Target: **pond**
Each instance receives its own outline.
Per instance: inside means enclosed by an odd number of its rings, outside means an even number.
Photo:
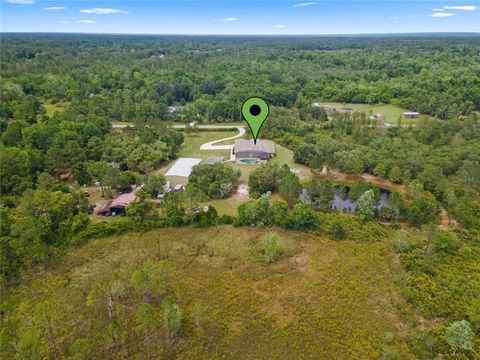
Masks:
[[[349,192],[350,188],[346,186],[346,196],[342,197],[338,186],[334,186],[334,196],[333,200],[331,204],[331,209],[340,211],[354,213],[356,210],[357,204],[349,198]],[[377,211],[378,210],[385,206],[389,206],[387,204],[390,193],[389,191],[384,189],[380,189],[380,199],[376,206]],[[307,189],[304,188],[300,195],[300,200],[311,205],[311,201],[308,194]]]

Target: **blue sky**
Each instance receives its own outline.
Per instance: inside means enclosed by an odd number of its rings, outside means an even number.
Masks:
[[[138,1],[108,0],[110,1],[60,0],[53,1],[41,0],[0,0],[0,32],[66,32],[111,33],[186,34],[344,34],[377,33],[440,32],[480,32],[480,1],[413,1],[340,1],[315,1],[303,0],[265,1],[243,0],[208,1],[196,0],[164,1],[160,0]]]

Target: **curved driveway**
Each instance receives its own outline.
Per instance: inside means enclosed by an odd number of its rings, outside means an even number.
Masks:
[[[243,126],[235,125],[224,125],[226,126],[218,125],[198,125],[197,128],[200,129],[211,129],[215,130],[230,129],[236,129],[240,132],[237,135],[205,143],[200,146],[200,150],[229,150],[231,154],[231,160],[233,155],[233,144],[225,145],[214,145],[217,143],[242,137],[246,131]],[[128,126],[132,126],[133,125],[116,124],[111,126],[114,128],[124,128]],[[173,129],[182,129],[186,128],[186,125],[173,125]]]
[[[217,143],[242,137],[245,133],[246,132],[244,127],[240,126],[239,126],[237,127],[236,127],[239,132],[237,135],[230,137],[217,140],[205,143],[200,146],[201,151],[202,150],[232,150],[233,146],[233,144],[225,145],[214,145]]]
[[[233,147],[233,145],[213,145],[217,143],[238,138],[244,135],[246,131],[243,126],[231,125],[224,125],[226,126],[218,125],[198,125],[197,128],[200,129],[212,129],[216,130],[227,129],[236,129],[240,132],[234,136],[213,141],[202,144],[200,148],[202,150],[231,150]],[[125,128],[128,126],[134,126],[130,124],[129,125],[125,124],[114,124],[111,128],[118,129]],[[186,128],[186,125],[174,125],[173,128],[176,129],[182,129]]]

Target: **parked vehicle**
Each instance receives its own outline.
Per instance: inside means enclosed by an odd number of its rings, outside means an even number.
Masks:
[[[174,192],[178,192],[183,190],[183,185],[181,184],[176,184],[173,190]]]

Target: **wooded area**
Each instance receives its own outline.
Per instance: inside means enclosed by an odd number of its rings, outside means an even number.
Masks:
[[[2,352],[20,358],[85,358],[97,352],[123,358],[132,352],[167,357],[196,356],[186,344],[197,350],[209,348],[220,357],[229,345],[227,326],[222,322],[222,331],[210,320],[225,321],[203,300],[186,305],[194,296],[180,289],[196,275],[185,270],[190,263],[165,254],[126,259],[118,270],[95,271],[100,280],[87,279],[82,290],[62,289],[64,297],[74,293],[75,304],[89,306],[74,320],[53,310],[61,301],[48,292],[46,302],[29,290],[29,281],[51,290],[56,288],[54,276],[70,251],[95,251],[85,245],[89,240],[168,227],[191,227],[190,236],[211,227],[239,234],[246,241],[227,251],[214,242],[212,252],[205,251],[204,245],[187,243],[188,252],[214,258],[225,250],[229,255],[219,260],[224,273],[234,268],[239,257],[246,271],[269,273],[269,288],[280,286],[271,266],[286,266],[304,251],[287,239],[309,237],[304,243],[312,265],[329,243],[355,266],[358,253],[363,266],[371,262],[386,272],[379,281],[393,281],[394,291],[382,284],[382,291],[395,293],[389,313],[395,319],[365,344],[357,338],[347,340],[365,358],[446,358],[475,359],[480,355],[480,59],[480,38],[473,35],[413,35],[338,37],[222,37],[19,34],[2,34],[0,60],[0,222],[0,258],[2,298]],[[265,98],[270,106],[270,116],[260,135],[293,151],[295,161],[312,169],[312,178],[306,183],[285,164],[248,165],[249,199],[239,204],[237,217],[217,213],[215,207],[201,207],[207,199],[229,199],[236,190],[241,174],[229,164],[202,164],[194,167],[185,191],[167,194],[160,202],[166,180],[158,170],[178,155],[189,133],[199,130],[189,125],[182,132],[172,128],[172,124],[240,122],[242,101],[253,95]],[[402,117],[388,127],[369,112],[327,112],[313,102],[390,104],[423,114],[407,124]],[[100,220],[93,212],[84,188],[97,185],[104,199],[136,189],[137,201],[128,206],[125,218]],[[294,338],[299,348],[312,341],[265,321],[259,331],[271,344],[265,329]],[[332,208],[335,191],[356,203],[355,214],[345,214]],[[311,336],[315,328],[296,309],[295,318]],[[314,319],[334,332],[342,331],[322,314]],[[389,191],[387,206],[377,209],[381,191]],[[335,345],[327,356],[351,356]],[[114,130],[111,122],[127,122],[133,126]],[[82,323],[77,333],[66,331],[75,321]],[[214,334],[221,334],[223,347],[214,346]],[[46,279],[34,279],[35,270],[39,268]],[[88,330],[101,332],[103,337],[95,340]],[[314,358],[317,344],[309,346],[309,357]],[[355,294],[346,291],[349,303],[355,303]],[[184,267],[176,277],[172,263]],[[318,294],[306,284],[305,293]],[[304,190],[310,200],[300,202]],[[273,226],[280,236],[267,232]],[[360,295],[362,307],[369,303]],[[354,180],[347,184],[340,175]],[[235,322],[235,316],[228,314],[228,321]],[[148,242],[142,245],[153,254]]]

